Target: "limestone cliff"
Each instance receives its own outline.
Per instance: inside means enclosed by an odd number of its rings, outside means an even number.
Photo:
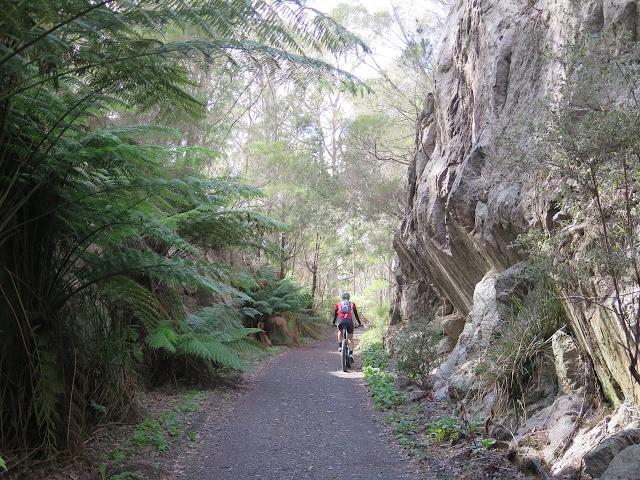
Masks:
[[[624,31],[634,42],[640,33],[640,9],[637,2],[618,0],[460,0],[451,10],[438,51],[434,94],[428,98],[417,128],[417,149],[408,174],[408,209],[394,243],[399,259],[396,271],[398,284],[396,301],[392,313],[392,323],[410,322],[414,316],[434,316],[440,323],[463,317],[466,321],[462,333],[458,330],[441,352],[453,351],[435,374],[436,388],[451,396],[464,374],[472,375],[473,350],[491,348],[491,332],[483,331],[489,322],[499,322],[504,310],[501,285],[514,286],[513,273],[525,258],[511,246],[518,235],[532,228],[545,228],[559,210],[554,203],[540,200],[540,187],[534,178],[519,178],[500,170],[496,160],[503,154],[498,139],[502,127],[524,113],[535,116],[541,100],[557,97],[564,72],[554,53],[581,32],[611,32],[612,36]],[[640,402],[640,385],[633,381],[626,367],[627,360],[619,344],[623,335],[615,321],[603,309],[586,309],[566,304],[570,330],[589,368],[593,367],[605,397],[615,405]]]

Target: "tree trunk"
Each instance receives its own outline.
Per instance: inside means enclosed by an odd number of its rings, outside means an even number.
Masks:
[[[319,235],[320,234],[316,233],[316,239],[315,244],[314,257],[312,265],[312,282],[311,295],[313,300],[315,301],[315,297],[317,286],[318,266],[319,260],[320,244],[319,239]]]
[[[356,285],[356,266],[355,249],[353,249],[352,252],[352,276],[353,280],[352,285],[352,295],[355,295]]]
[[[280,244],[281,248],[280,261],[280,268],[279,279],[283,279],[285,275],[286,263],[286,249],[285,251],[286,241],[285,234],[281,232]]]

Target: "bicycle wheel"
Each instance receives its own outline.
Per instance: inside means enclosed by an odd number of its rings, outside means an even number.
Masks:
[[[347,339],[343,339],[342,346],[341,357],[341,361],[343,372],[347,372],[349,365],[349,347]]]

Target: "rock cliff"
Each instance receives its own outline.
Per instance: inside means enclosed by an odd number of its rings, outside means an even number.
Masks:
[[[546,228],[560,210],[552,198],[544,198],[544,187],[535,176],[521,178],[501,169],[498,159],[505,154],[498,139],[505,125],[523,115],[535,117],[543,102],[556,100],[565,74],[558,52],[578,34],[604,32],[611,35],[625,34],[635,42],[640,34],[640,7],[637,2],[620,0],[460,0],[451,10],[438,51],[434,93],[429,96],[417,126],[417,149],[408,174],[408,209],[394,243],[399,259],[396,270],[397,294],[392,313],[392,324],[410,322],[415,316],[434,317],[438,323],[453,318],[465,318],[464,329],[444,338],[449,346],[440,352],[452,351],[435,372],[435,389],[441,397],[459,398],[460,388],[469,390],[474,366],[481,354],[489,348],[509,309],[505,299],[520,281],[512,277],[527,259],[511,245],[518,235],[534,228]],[[622,332],[606,310],[566,303],[569,335],[563,333],[554,340],[557,378],[554,394],[538,407],[551,416],[563,402],[581,412],[578,390],[587,388],[562,369],[567,368],[593,370],[606,400],[615,406],[640,403],[640,386],[630,377],[624,352],[620,347]],[[550,461],[571,450],[571,440],[587,433],[570,424],[545,460]],[[562,365],[565,357],[571,366]]]

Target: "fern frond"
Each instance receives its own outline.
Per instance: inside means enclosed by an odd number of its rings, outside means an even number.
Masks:
[[[226,345],[211,335],[188,333],[180,336],[178,344],[178,350],[183,353],[200,359],[215,362],[224,367],[236,369],[242,369],[244,365],[239,353],[234,349]]]
[[[145,339],[150,348],[157,350],[164,350],[170,353],[176,353],[177,349],[176,346],[178,343],[180,336],[172,327],[169,323],[165,322],[158,324],[152,332]]]

